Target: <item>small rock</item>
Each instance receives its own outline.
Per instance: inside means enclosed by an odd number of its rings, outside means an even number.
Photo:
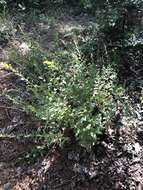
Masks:
[[[30,51],[30,49],[27,43],[23,42],[19,47],[19,52],[23,55],[27,55]]]
[[[110,128],[108,130],[108,134],[111,136],[113,134],[114,130]]]
[[[6,163],[2,162],[0,162],[0,170],[2,170],[6,167]]]
[[[134,158],[133,160],[133,164],[138,163],[140,162],[140,158],[136,157],[138,158]]]
[[[90,171],[89,174],[90,179],[92,179],[96,177],[97,175],[97,171]]]
[[[88,169],[86,167],[82,166],[81,165],[76,163],[75,165],[74,163],[73,171],[80,174],[84,174],[83,175],[88,173]]]
[[[125,152],[126,150],[128,153],[132,152],[133,147],[132,144],[125,144],[123,148]]]
[[[141,150],[141,145],[140,147],[139,143],[135,143],[134,148],[135,148],[135,152],[138,154]]]
[[[11,189],[11,184],[10,183],[6,183],[5,185],[4,183],[4,190],[11,190],[12,188]]]
[[[80,157],[79,153],[69,152],[68,155],[68,159],[71,160],[79,161],[79,155]]]
[[[17,170],[17,174],[19,177],[22,173],[22,171],[23,171],[21,167],[18,167]]]

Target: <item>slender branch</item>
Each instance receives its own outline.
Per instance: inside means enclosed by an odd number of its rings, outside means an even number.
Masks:
[[[9,109],[22,111],[22,109],[18,108],[16,108],[8,106],[0,106],[0,108],[5,109]]]

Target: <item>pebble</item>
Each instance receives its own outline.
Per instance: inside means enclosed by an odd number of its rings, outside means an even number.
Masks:
[[[6,163],[2,162],[0,162],[0,170],[2,170],[6,167]]]
[[[10,183],[6,183],[5,185],[4,183],[4,190],[11,190],[11,184]]]

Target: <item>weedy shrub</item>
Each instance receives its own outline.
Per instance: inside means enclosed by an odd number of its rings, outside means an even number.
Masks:
[[[39,137],[46,141],[49,144],[53,143],[62,144],[71,137],[68,131],[72,131],[76,139],[82,146],[89,147],[93,146],[96,142],[98,138],[98,135],[102,134],[107,128],[113,125],[114,120],[115,120],[119,102],[123,94],[123,89],[118,85],[116,73],[110,66],[102,68],[99,72],[94,64],[87,64],[84,62],[80,61],[76,55],[59,54],[50,56],[43,53],[37,49],[33,49],[30,55],[24,56],[14,56],[14,61],[16,65],[14,72],[22,78],[26,85],[23,92],[19,86],[19,96],[15,95],[10,95],[16,104],[20,106],[24,111],[29,112],[45,122],[45,128],[41,132]]]
[[[7,12],[3,11],[0,15],[0,37],[1,45],[7,43],[9,40],[10,39],[15,36],[16,30],[16,28],[15,28],[13,20],[9,17],[11,16],[8,16]]]

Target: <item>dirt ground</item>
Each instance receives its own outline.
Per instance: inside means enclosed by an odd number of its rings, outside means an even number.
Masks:
[[[0,141],[0,190],[143,190],[143,125],[142,118],[138,119],[138,115],[134,114],[132,116],[129,120],[123,120],[123,125],[119,130],[119,134],[112,130],[110,130],[108,135],[104,135],[95,147],[89,152],[75,144],[68,145],[62,149],[54,147],[45,150],[43,154],[36,157],[34,154],[30,163],[26,160],[32,151],[39,146],[29,138],[19,138],[17,137],[23,134],[27,135],[38,130],[41,126],[40,122],[36,121],[30,116],[15,107],[3,94],[6,91],[14,90],[18,79],[11,72],[4,70],[1,62],[0,71]],[[68,35],[74,29],[82,30],[89,25],[92,19],[87,18],[87,14],[83,16],[73,17],[70,16],[65,18],[64,16],[59,17],[54,26],[49,27],[42,23],[38,23],[36,27],[38,27],[37,31],[42,32],[39,42],[45,50],[55,51],[52,42],[52,36],[53,30],[57,31],[60,38],[61,45],[66,47]],[[3,54],[8,50],[6,48],[1,48],[1,61],[6,61],[4,60],[8,57]],[[21,40],[16,39],[17,45],[21,44]],[[31,36],[36,31],[30,31]],[[16,136],[17,138],[13,138],[12,135]],[[40,31],[39,27],[43,28]],[[130,123],[131,118],[133,122]],[[137,105],[135,105],[135,110]]]

